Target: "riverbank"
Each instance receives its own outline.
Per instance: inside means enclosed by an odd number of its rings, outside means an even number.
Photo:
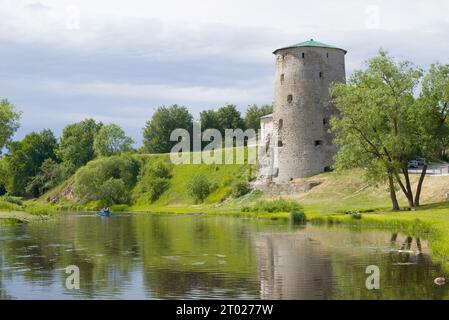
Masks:
[[[30,222],[41,221],[46,219],[46,217],[41,215],[34,215],[30,213],[22,211],[15,211],[1,212],[0,210],[0,223],[3,221],[7,221],[26,222]]]

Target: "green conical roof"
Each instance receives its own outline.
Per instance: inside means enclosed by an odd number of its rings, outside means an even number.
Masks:
[[[309,39],[311,40],[289,46],[280,48],[275,50],[273,53],[275,53],[280,50],[293,48],[308,47],[315,47],[330,48],[343,50],[346,54],[347,51],[343,49],[330,45],[315,41],[313,39]]]

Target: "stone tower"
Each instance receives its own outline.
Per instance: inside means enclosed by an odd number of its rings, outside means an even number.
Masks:
[[[330,104],[329,93],[329,85],[334,82],[345,82],[345,50],[312,40],[275,50],[276,62],[275,90],[273,110],[273,133],[270,143],[277,151],[272,177],[274,181],[279,182],[289,181],[295,178],[311,176],[329,170],[332,165],[336,149],[332,142],[332,136],[329,132],[329,120],[337,112],[334,106]]]

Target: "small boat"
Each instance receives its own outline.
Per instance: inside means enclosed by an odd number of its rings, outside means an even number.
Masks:
[[[111,215],[111,213],[109,209],[102,209],[96,214],[97,216],[110,217]]]

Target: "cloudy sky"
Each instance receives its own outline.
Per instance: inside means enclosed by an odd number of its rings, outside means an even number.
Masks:
[[[1,0],[0,11],[0,98],[6,97],[23,111],[22,127],[15,137],[20,138],[32,131],[50,127],[58,135],[66,124],[93,117],[106,123],[114,122],[120,125],[140,144],[142,127],[159,105],[181,104],[187,106],[195,117],[205,108],[216,108],[226,103],[235,103],[242,112],[250,104],[272,103],[273,93],[274,59],[272,52],[275,48],[312,39],[348,49],[346,59],[348,75],[382,47],[398,58],[411,60],[424,68],[434,61],[449,63],[449,0],[410,1],[402,0],[391,1],[335,0],[304,1],[296,0],[129,0],[125,1],[107,0]]]

